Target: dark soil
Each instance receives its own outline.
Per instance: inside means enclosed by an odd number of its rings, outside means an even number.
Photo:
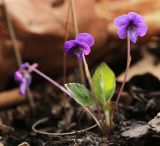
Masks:
[[[4,145],[9,146],[16,146],[22,143],[22,142],[26,142],[32,146],[160,146],[160,135],[155,133],[148,133],[138,138],[132,138],[124,137],[120,134],[124,131],[130,126],[139,122],[146,123],[156,116],[160,109],[160,82],[154,77],[148,74],[147,75],[134,77],[126,86],[125,91],[125,96],[123,97],[119,106],[119,109],[115,116],[114,121],[115,125],[109,136],[102,136],[98,128],[97,127],[87,132],[64,136],[55,137],[37,134],[33,132],[31,128],[34,122],[44,117],[49,117],[49,121],[43,124],[39,128],[51,132],[68,132],[81,129],[86,128],[94,124],[93,120],[87,114],[83,112],[82,108],[69,98],[64,96],[57,92],[49,85],[38,85],[33,88],[33,93],[36,105],[36,108],[33,110],[30,108],[27,102],[22,103],[18,105],[6,108],[1,110],[0,115],[4,125],[9,127],[1,128],[0,131],[1,135],[0,140]],[[21,145],[25,146],[25,144]]]

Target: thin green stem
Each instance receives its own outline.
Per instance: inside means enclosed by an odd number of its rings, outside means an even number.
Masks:
[[[105,122],[107,126],[110,126],[110,111],[108,110],[104,110]]]

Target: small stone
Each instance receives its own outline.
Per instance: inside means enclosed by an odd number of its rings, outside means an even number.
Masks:
[[[5,145],[1,142],[0,141],[0,146],[4,146]]]
[[[157,115],[158,118],[160,118],[160,111]]]
[[[83,139],[79,139],[78,137],[77,142],[82,143],[83,141]]]
[[[144,135],[148,133],[149,127],[147,124],[141,125],[142,124],[137,124],[135,125],[131,125],[133,126],[129,127],[129,130],[127,130],[121,133],[121,134],[123,137],[136,138],[142,137]]]
[[[155,131],[156,133],[160,133],[160,113],[158,113],[157,116],[156,115],[153,119],[148,122],[148,126],[149,125],[151,130]]]
[[[31,145],[26,142],[22,142],[22,143],[17,146],[29,146]]]
[[[86,141],[91,142],[92,142],[92,140],[88,135],[86,138]]]

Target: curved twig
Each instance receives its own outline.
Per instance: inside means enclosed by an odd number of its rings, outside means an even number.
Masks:
[[[79,133],[82,133],[92,129],[96,127],[98,125],[96,124],[95,124],[87,128],[77,131],[68,132],[64,133],[55,133],[43,131],[36,129],[37,126],[43,123],[48,121],[49,119],[50,118],[47,117],[43,118],[35,122],[32,126],[32,130],[36,133],[50,136],[60,136],[71,135]]]

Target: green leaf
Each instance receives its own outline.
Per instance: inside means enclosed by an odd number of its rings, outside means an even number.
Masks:
[[[109,68],[107,64],[103,63],[96,69],[96,70],[92,78],[94,91],[96,97],[98,102],[102,105],[103,105],[108,101],[110,100],[114,92],[116,84],[116,80],[114,72]]]
[[[65,86],[67,89],[75,99],[77,102],[83,106],[87,106],[89,107],[93,105],[93,99],[90,92],[86,87],[81,84],[77,83],[68,83],[70,84],[65,84]]]

